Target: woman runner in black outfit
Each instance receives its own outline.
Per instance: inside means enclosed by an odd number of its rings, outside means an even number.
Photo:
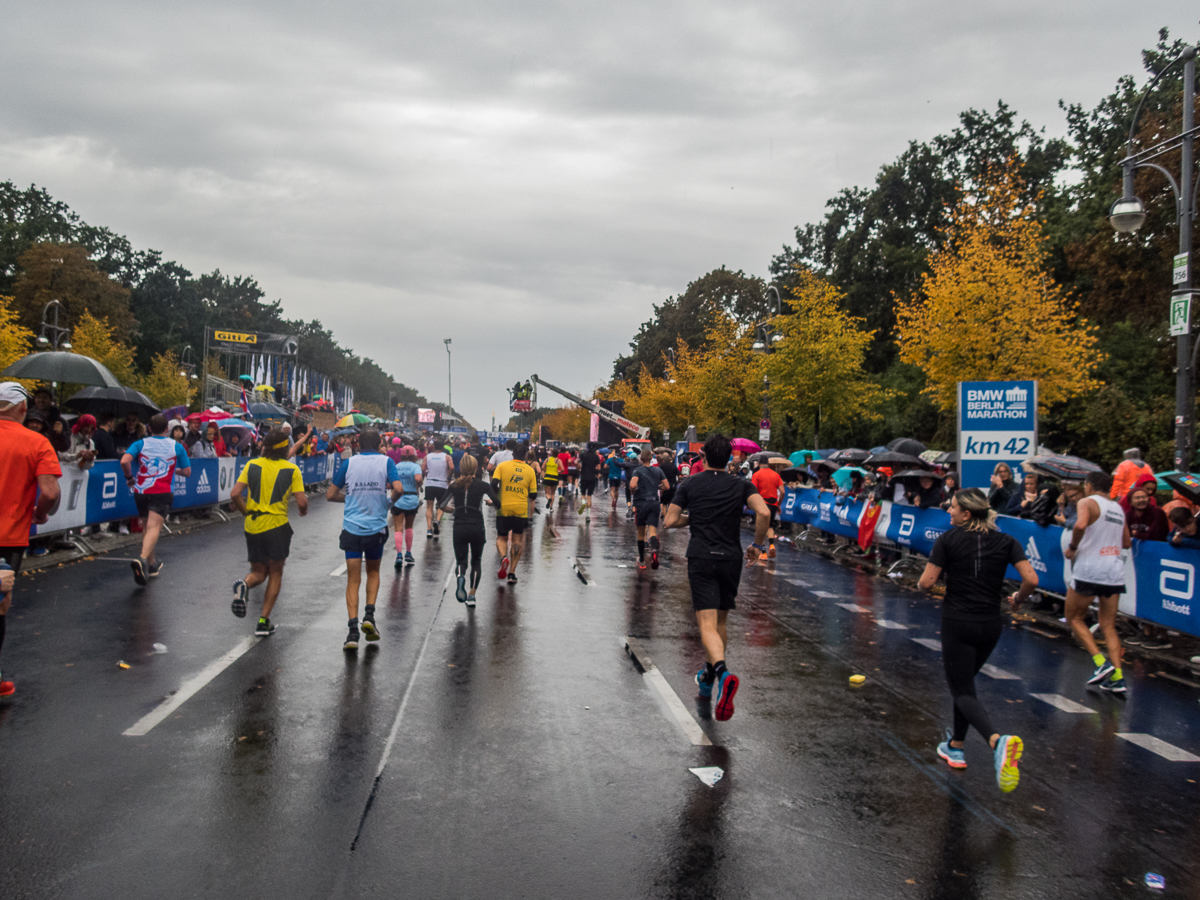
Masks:
[[[479,464],[474,456],[464,455],[459,462],[461,476],[453,480],[442,502],[443,509],[452,502],[454,507],[453,545],[456,558],[456,573],[457,577],[456,600],[474,608],[476,591],[481,579],[481,555],[486,539],[481,505],[484,498],[488,497],[493,505],[497,505],[498,500],[490,483],[476,478]],[[470,579],[469,592],[466,583],[468,568],[468,549],[470,553]]]
[[[1018,762],[1023,752],[1023,742],[1019,736],[998,734],[975,692],[975,678],[997,644],[1003,631],[1001,596],[1007,568],[1011,563],[1022,577],[1021,588],[1008,599],[1015,607],[1038,586],[1037,576],[1017,540],[998,531],[987,496],[978,488],[959,491],[952,500],[949,510],[952,528],[937,539],[918,585],[925,591],[932,588],[944,570],[946,574],[946,590],[942,608],[941,642],[944,668],[954,703],[953,730],[937,748],[937,754],[953,768],[966,768],[963,746],[970,725],[974,727],[991,745],[998,786],[1004,793],[1014,790],[1019,780]]]

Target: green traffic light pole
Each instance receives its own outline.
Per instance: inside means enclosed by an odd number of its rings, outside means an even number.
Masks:
[[[1180,472],[1189,472],[1194,462],[1195,438],[1196,349],[1200,347],[1200,340],[1194,342],[1192,330],[1194,318],[1191,307],[1194,281],[1191,258],[1193,225],[1197,205],[1194,151],[1195,61],[1199,47],[1190,47],[1154,77],[1136,107],[1131,123],[1126,156],[1122,161],[1123,186],[1122,197],[1113,204],[1109,218],[1113,228],[1120,233],[1132,233],[1142,225],[1146,217],[1144,206],[1134,193],[1134,172],[1140,168],[1152,168],[1165,176],[1175,195],[1179,236],[1179,251],[1174,270],[1171,310],[1171,333],[1177,335],[1175,443],[1175,469]],[[1137,124],[1143,104],[1158,81],[1181,62],[1184,69],[1182,128],[1181,133],[1142,150],[1134,153]],[[1152,161],[1176,150],[1181,150],[1181,164],[1178,182],[1166,168]]]

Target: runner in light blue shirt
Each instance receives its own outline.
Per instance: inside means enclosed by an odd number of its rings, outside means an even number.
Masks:
[[[412,552],[414,537],[413,529],[415,517],[420,505],[420,492],[424,477],[421,467],[417,460],[415,447],[406,444],[400,451],[401,460],[397,466],[397,470],[404,492],[393,504],[392,509],[397,555],[394,568],[398,570],[404,565],[414,565],[415,561]],[[402,553],[402,538],[404,549]]]

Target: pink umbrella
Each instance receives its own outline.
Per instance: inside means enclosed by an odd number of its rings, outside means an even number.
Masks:
[[[733,451],[739,451],[749,453],[757,452],[761,449],[758,444],[748,439],[740,438],[734,438],[731,442]]]

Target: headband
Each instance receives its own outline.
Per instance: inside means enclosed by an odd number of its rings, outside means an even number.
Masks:
[[[286,438],[272,446],[270,449],[279,449],[287,447],[290,445],[290,441]]]

